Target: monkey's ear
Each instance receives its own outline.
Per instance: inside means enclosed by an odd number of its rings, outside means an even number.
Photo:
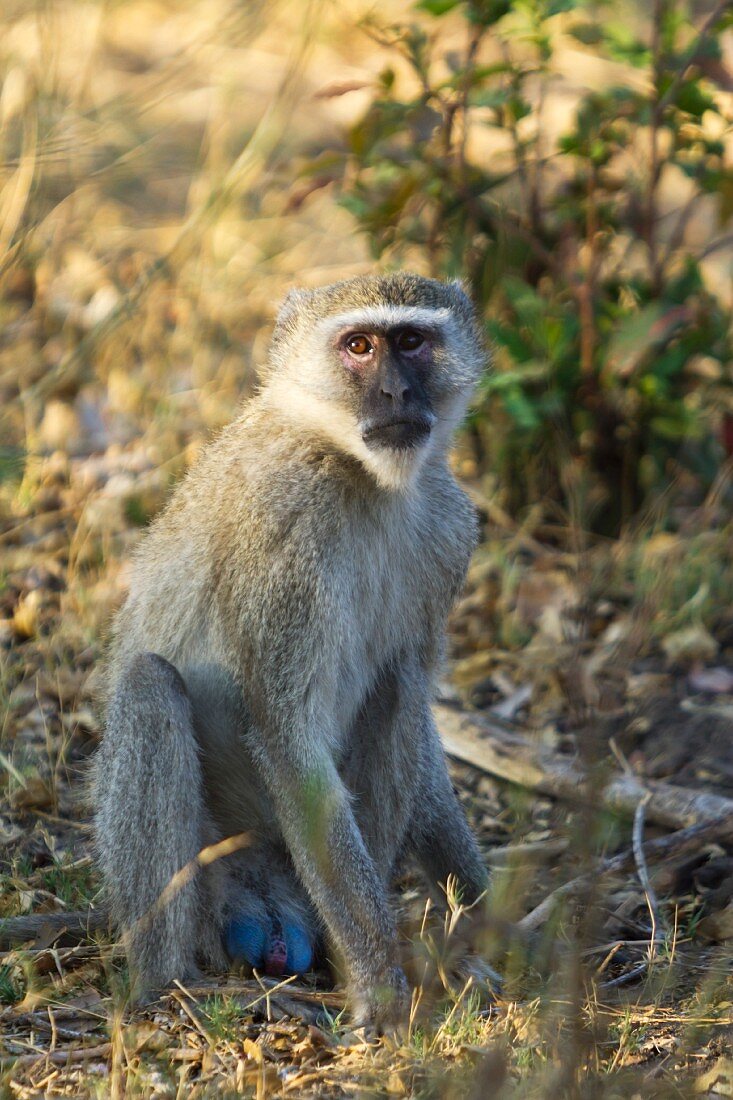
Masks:
[[[468,284],[464,278],[452,278],[448,285],[455,291],[459,298],[466,298],[468,302],[471,300],[471,296],[469,292]]]
[[[293,288],[287,294],[281,305],[277,315],[277,323],[285,321],[292,315],[302,309],[305,304],[312,296],[310,292],[302,288]]]
[[[449,285],[454,292],[459,301],[463,304],[472,307],[472,301],[467,281],[463,279],[454,279],[450,281]]]

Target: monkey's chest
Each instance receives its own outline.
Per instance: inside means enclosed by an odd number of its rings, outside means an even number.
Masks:
[[[385,667],[414,653],[425,654],[433,650],[435,637],[440,635],[464,567],[463,561],[437,538],[425,538],[407,529],[402,537],[368,543],[361,548],[367,552],[354,554],[340,573],[349,611],[342,633],[336,679],[340,715],[346,725],[351,723]]]

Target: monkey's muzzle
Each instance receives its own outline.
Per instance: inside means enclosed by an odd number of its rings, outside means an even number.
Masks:
[[[371,419],[362,426],[362,438],[369,447],[381,447],[404,450],[416,447],[425,442],[429,436],[436,418],[426,415],[421,415],[414,417],[407,417],[384,419]]]

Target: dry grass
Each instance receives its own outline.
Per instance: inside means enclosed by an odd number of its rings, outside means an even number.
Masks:
[[[377,47],[355,31],[359,5],[230,3],[223,0],[33,3],[9,3],[0,17],[1,126],[0,203],[0,765],[1,915],[94,905],[98,885],[89,857],[83,770],[100,732],[89,702],[89,683],[110,615],[124,595],[128,553],[182,471],[253,383],[253,364],[261,361],[275,304],[290,285],[370,269],[366,248],[319,175],[319,151],[360,108],[362,92],[319,98],[324,86],[369,82],[381,63]],[[726,851],[710,844],[689,867],[653,868],[665,926],[661,947],[641,982],[608,987],[643,961],[650,940],[647,907],[635,875],[598,885],[554,918],[535,944],[521,944],[510,935],[515,921],[554,887],[630,837],[629,824],[582,808],[565,808],[456,765],[453,776],[495,873],[490,923],[474,929],[464,917],[447,937],[422,919],[424,899],[415,879],[404,883],[404,946],[418,990],[408,1037],[369,1046],[350,1031],[340,995],[321,979],[298,989],[230,976],[196,989],[178,989],[145,1012],[128,1008],[124,960],[107,939],[70,948],[42,942],[0,958],[0,1096],[340,1096],[503,1097],[731,1095],[730,900],[725,898]],[[475,469],[457,458],[491,526],[453,623],[452,668],[459,693],[484,707],[498,704],[549,743],[607,754],[610,737],[620,757],[648,775],[669,776],[730,794],[730,689],[699,691],[694,680],[703,664],[731,664],[729,525],[716,496],[671,543],[651,528],[626,544],[578,549],[572,533],[547,532],[539,514],[518,529],[483,496]],[[498,959],[507,981],[501,997],[487,998],[473,981],[457,980],[450,963],[464,938]]]

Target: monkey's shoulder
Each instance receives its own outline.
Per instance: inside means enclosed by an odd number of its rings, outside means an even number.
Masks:
[[[424,481],[421,495],[422,511],[425,517],[428,538],[446,553],[457,556],[467,565],[478,539],[478,519],[476,510],[468,496],[446,466],[429,471]]]

